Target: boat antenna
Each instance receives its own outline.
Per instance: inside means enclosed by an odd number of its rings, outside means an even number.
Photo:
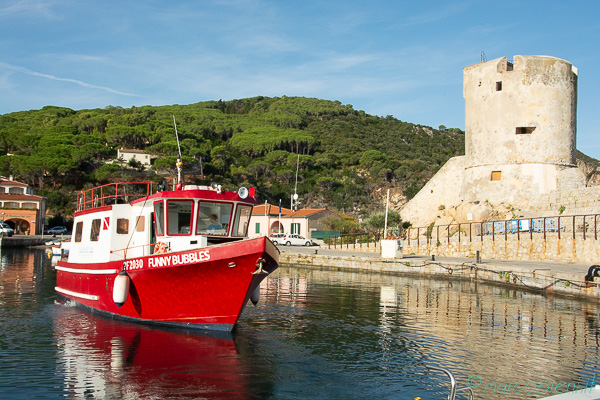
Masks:
[[[179,158],[178,156],[176,167],[177,165],[177,170],[178,176],[177,183],[180,184],[181,182],[181,176],[182,158],[180,145],[178,135],[176,124],[175,116],[173,114],[173,119],[175,130],[176,137],[178,148]]]

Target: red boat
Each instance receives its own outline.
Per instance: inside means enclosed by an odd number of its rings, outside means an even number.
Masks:
[[[253,205],[257,204],[253,189],[240,188],[239,192],[225,192],[219,185],[201,186],[179,184],[171,191],[166,184],[138,183],[116,183],[98,187],[79,193],[71,241],[62,245],[63,254],[68,254],[57,262],[57,292],[63,297],[95,310],[117,317],[157,324],[216,330],[231,331],[249,299],[256,303],[259,296],[259,285],[264,278],[278,267],[279,250],[266,237],[247,240],[247,232]]]

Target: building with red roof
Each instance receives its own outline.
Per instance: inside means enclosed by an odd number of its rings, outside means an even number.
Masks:
[[[295,211],[281,207],[281,211],[277,205],[271,205],[265,202],[265,205],[255,206],[250,220],[250,224],[248,232],[249,238],[257,237],[268,236],[274,233],[283,233],[298,234],[306,238],[311,238],[312,232],[319,231],[323,231],[327,229],[323,222],[326,218],[340,218],[337,214],[324,208],[308,208]]]
[[[43,233],[46,209],[46,199],[41,196],[35,195],[33,189],[26,184],[12,180],[12,177],[8,178],[0,177],[0,204],[1,220],[11,226],[14,230],[16,235],[33,235]]]

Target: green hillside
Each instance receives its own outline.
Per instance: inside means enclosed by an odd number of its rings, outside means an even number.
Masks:
[[[356,215],[368,213],[373,209],[372,192],[377,187],[400,187],[409,199],[451,157],[464,153],[464,133],[457,129],[440,130],[401,121],[391,117],[372,116],[336,101],[284,96],[280,98],[259,97],[228,101],[210,101],[188,105],[150,106],[126,108],[116,107],[78,111],[50,106],[37,110],[0,115],[0,173],[33,186],[37,193],[48,197],[50,212],[71,213],[74,190],[116,180],[158,180],[165,176],[174,176],[177,145],[173,124],[175,115],[181,145],[186,183],[207,184],[214,181],[231,190],[243,185],[256,187],[262,201],[278,202],[280,198],[287,207],[294,189],[297,163],[299,154],[298,192],[304,207],[327,207]],[[112,163],[119,148],[140,149],[157,156],[152,168],[146,169],[137,164]]]

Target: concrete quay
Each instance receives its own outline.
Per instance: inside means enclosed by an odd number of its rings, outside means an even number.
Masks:
[[[406,255],[402,258],[382,258],[379,253],[372,253],[347,250],[335,250],[313,247],[280,246],[280,266],[302,266],[329,269],[371,272],[404,275],[427,275],[438,278],[472,280],[526,290],[575,297],[600,302],[600,277],[596,277],[593,282],[586,282],[585,278],[591,265],[560,262],[542,261],[481,259],[478,264],[474,258],[448,257],[413,255]]]
[[[62,237],[60,236],[53,237],[52,235],[14,235],[11,237],[3,236],[5,237],[0,237],[0,248],[8,248],[6,247],[20,248],[36,246],[43,246],[47,242],[51,240],[59,239]],[[68,238],[65,234],[64,239]]]

